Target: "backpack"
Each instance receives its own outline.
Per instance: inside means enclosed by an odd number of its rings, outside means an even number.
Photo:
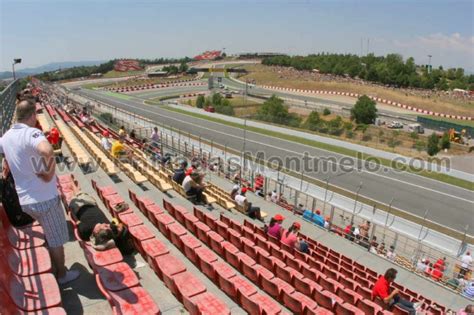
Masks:
[[[18,196],[16,191],[15,184],[12,174],[9,172],[6,178],[1,178],[1,201],[10,222],[13,226],[18,227],[22,227],[30,224],[35,221],[31,216],[23,212],[21,205],[20,205]]]

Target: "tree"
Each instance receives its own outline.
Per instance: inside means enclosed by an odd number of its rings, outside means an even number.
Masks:
[[[292,126],[299,126],[301,119],[297,116],[288,112],[288,108],[284,105],[284,101],[280,98],[275,95],[273,95],[259,107],[257,111],[256,117],[261,120],[270,122]]]
[[[324,108],[323,113],[324,116],[330,115],[331,113],[330,109],[326,108]]]
[[[313,131],[317,131],[324,122],[320,117],[319,113],[315,111],[312,111],[305,121],[304,126],[306,128]]]
[[[451,148],[450,147],[450,138],[448,133],[446,131],[441,138],[440,146],[442,150]]]
[[[370,124],[374,123],[374,122],[377,117],[377,110],[375,101],[374,101],[367,96],[363,94],[358,100],[351,110],[351,118],[358,124]]]
[[[199,108],[203,108],[205,104],[205,100],[206,101],[204,96],[203,95],[199,95],[196,100],[196,107]]]
[[[181,73],[186,72],[188,69],[188,64],[187,66],[186,62],[182,61],[184,62],[181,62],[180,67],[179,65],[178,71]]]
[[[214,93],[212,96],[212,103],[215,107],[219,107],[217,106],[221,105],[221,103],[223,98],[221,94],[219,93]]]
[[[417,140],[414,145],[414,148],[419,152],[423,151],[426,147],[426,143],[425,142],[421,140]]]
[[[439,140],[438,136],[434,133],[432,133],[428,138],[428,140],[427,147],[426,147],[428,155],[432,156],[436,155],[439,151]]]

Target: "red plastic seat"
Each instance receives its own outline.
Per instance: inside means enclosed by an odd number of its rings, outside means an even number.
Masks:
[[[173,286],[174,287],[170,288],[171,292],[177,296],[179,301],[185,302],[183,301],[199,294],[206,292],[206,288],[202,282],[195,276],[191,273],[186,271],[173,276]]]
[[[318,282],[324,289],[330,292],[335,293],[336,293],[337,289],[339,288],[343,288],[343,286],[335,280],[330,278],[319,277]]]
[[[205,293],[195,296],[186,301],[184,305],[186,309],[190,312],[191,315],[214,315],[218,314],[225,315],[230,315],[230,311],[226,304],[209,292],[205,292]]]
[[[174,216],[176,220],[177,221],[181,223],[181,224],[185,224],[184,215],[188,213],[189,213],[186,208],[182,207],[184,206],[175,205],[174,208],[175,209]]]
[[[196,254],[195,252],[196,248],[197,248],[201,247],[201,243],[198,239],[193,236],[189,234],[188,234],[181,236],[181,240],[183,247],[183,251],[186,257],[191,260],[194,264],[198,264],[198,259]]]
[[[205,247],[200,247],[195,249],[196,256],[198,257],[198,263],[200,270],[210,278],[215,280],[215,271],[213,265],[213,263],[217,261],[218,259],[217,255],[212,251]]]
[[[160,231],[165,237],[169,239],[170,237],[169,232],[167,226],[171,224],[175,223],[175,221],[173,217],[168,214],[164,213],[163,214],[155,215],[155,220],[156,218],[157,225]]]
[[[359,309],[355,306],[351,305],[347,303],[342,304],[338,303],[336,303],[334,307],[334,312],[339,315],[364,315],[364,312]]]
[[[294,292],[290,294],[283,290],[282,295],[282,301],[285,306],[295,314],[302,314],[306,309],[313,310],[317,308],[317,303],[303,294],[299,292]]]
[[[252,281],[254,282],[258,281],[258,274],[256,268],[255,270],[256,264],[255,260],[248,256],[247,254],[241,252],[237,255],[239,263],[239,268],[238,268],[242,273],[244,275]],[[259,266],[262,268],[264,267]]]
[[[15,306],[25,311],[30,312],[48,308],[56,307],[61,305],[61,297],[56,278],[51,273],[47,273],[24,277],[19,276],[2,272],[0,278],[8,289],[8,293]]]
[[[237,221],[233,219],[229,219],[230,221],[230,227],[234,230],[240,233],[242,233],[242,231],[243,225],[241,224]]]
[[[224,242],[224,238],[220,235],[213,231],[209,231],[207,234],[209,242],[208,244],[210,248],[220,256],[223,257],[224,253],[223,252],[222,243]]]
[[[194,214],[199,220],[200,221],[204,223],[205,221],[205,219],[204,212],[196,207],[193,207],[193,212]]]
[[[252,296],[252,300],[259,306],[260,310],[260,314],[276,315],[281,314],[281,306],[276,302],[272,299],[267,296],[258,293]]]
[[[157,226],[157,223],[156,216],[164,213],[163,209],[159,206],[155,204],[151,204],[151,205],[146,206],[146,214],[149,220],[151,221],[154,226]]]
[[[265,237],[258,235],[256,235],[255,238],[255,242],[258,248],[264,249],[265,251],[269,252],[270,250],[270,248],[269,243]]]
[[[357,282],[349,278],[347,278],[342,275],[341,274],[338,281],[346,288],[355,291],[358,285]]]
[[[359,286],[356,289],[356,293],[357,293],[365,299],[370,300],[372,300],[372,291],[367,288],[366,288]]]
[[[376,315],[382,312],[383,310],[383,308],[376,303],[370,300],[366,299],[362,299],[357,302],[356,306],[361,310],[367,315]]]
[[[145,257],[148,263],[155,271],[156,273],[157,268],[154,264],[154,258],[155,258],[159,256],[165,255],[169,253],[169,250],[166,245],[157,239],[153,238],[142,242],[142,246]]]
[[[171,202],[167,201],[168,200],[163,199],[163,208],[171,214],[174,210],[174,207]]]
[[[148,227],[142,224],[142,225],[133,226],[129,228],[129,232],[134,242],[136,250],[137,249],[143,256],[144,254],[143,247],[142,245],[143,241],[149,240],[150,239],[155,238],[154,234],[152,233]]]
[[[208,238],[207,233],[212,230],[204,223],[202,222],[196,222],[194,226],[196,231],[196,235],[200,240],[206,244],[208,244]]]
[[[108,186],[98,187],[97,185],[97,191],[99,195],[99,197],[103,200],[105,199],[102,199],[106,196],[117,194],[117,190],[112,186]]]
[[[295,290],[291,285],[284,281],[278,278],[273,277],[275,278],[268,279],[266,275],[261,277],[260,282],[261,280],[261,286],[264,291],[271,296],[276,299],[279,299],[282,290],[286,290],[289,294],[293,293]]]
[[[99,267],[117,263],[122,261],[123,257],[121,253],[117,248],[113,248],[103,251],[98,251],[93,248],[89,245],[86,245],[84,248],[86,256],[90,264],[94,267]]]
[[[246,254],[252,258],[252,259],[257,260],[258,258],[256,247],[256,244],[252,241],[246,238],[242,238],[241,240],[242,242],[243,250]]]
[[[181,251],[183,251],[183,244],[181,240],[181,237],[187,234],[187,230],[180,224],[178,223],[174,223],[167,226],[170,236],[171,242]]]
[[[139,281],[137,276],[134,272],[129,265],[123,262],[118,263],[96,268],[102,284],[107,291],[117,291],[133,287],[139,285]]]
[[[251,228],[247,226],[243,226],[242,229],[241,234],[247,239],[253,242],[255,241],[255,235],[256,235],[255,231]]]
[[[410,312],[401,308],[397,305],[395,305],[391,310],[394,315],[410,315]]]
[[[139,286],[128,289],[114,292],[109,292],[109,302],[113,307],[117,314],[161,314],[161,312],[157,305],[145,289]]]
[[[243,248],[241,240],[241,234],[238,232],[234,230],[230,229],[228,232],[228,238],[227,240],[240,250],[243,250]]]
[[[352,305],[356,305],[358,300],[363,299],[363,297],[359,294],[348,288],[338,288],[336,293],[344,302]]]
[[[294,277],[292,283],[296,290],[308,296],[312,296],[315,290],[319,290],[322,291],[323,289],[318,283],[314,281],[307,278],[304,278]]]
[[[39,247],[45,245],[45,239],[42,227],[40,226],[28,226],[24,228],[16,228],[9,225],[9,221],[6,225],[5,223],[6,219],[4,222],[4,227],[7,232],[7,237],[11,246],[17,249],[21,250],[30,248]]]
[[[260,294],[256,293],[249,296],[243,295],[240,296],[238,293],[238,301],[240,306],[249,314],[262,314],[261,308],[260,307],[255,299],[257,295],[259,295]],[[234,277],[237,278],[239,277]]]
[[[215,231],[216,229],[216,224],[217,218],[216,218],[212,215],[210,213],[206,212],[207,213],[203,213],[204,219],[205,224],[209,226],[211,229]]]
[[[249,297],[257,293],[257,288],[253,285],[247,280],[242,277],[238,276],[237,276],[230,278],[229,282],[232,282],[236,289],[237,293],[237,299],[240,303],[240,305],[243,305],[242,301],[244,297]]]
[[[230,280],[235,277],[236,273],[234,269],[224,262],[220,262],[216,262],[212,265],[215,269],[215,279],[211,279],[218,284],[220,289],[232,298],[236,298],[237,294],[236,287],[234,283]]]
[[[170,254],[165,254],[167,255],[162,255],[155,258],[155,264],[157,267],[157,273],[160,278],[164,281],[168,288],[172,288],[172,277],[177,274],[184,272],[186,269],[185,265],[179,259],[174,256]]]
[[[9,247],[4,251],[4,255],[6,254],[9,267],[12,272],[20,276],[27,276],[44,273],[51,272],[52,268],[52,264],[48,250],[44,247],[38,247],[21,250],[16,249]]]
[[[184,224],[187,230],[196,235],[195,224],[200,221],[199,220],[197,217],[192,214],[192,213],[189,212],[183,215],[184,221],[185,222]]]
[[[229,229],[228,225],[224,223],[221,221],[215,221],[215,225],[216,227],[215,231],[221,236],[225,239],[227,239],[228,235],[228,231]]]
[[[138,215],[132,212],[133,213],[124,212],[126,213],[119,213],[118,216],[119,220],[126,226],[129,228],[133,226],[137,226],[138,225],[143,224],[143,222]]]
[[[128,190],[129,199],[132,200],[133,204],[135,204],[137,207],[137,194],[129,189]],[[97,191],[96,186],[94,187],[94,182],[92,179],[92,185],[96,191]]]
[[[138,209],[143,213],[146,214],[147,212],[147,211],[146,207],[150,205],[154,204],[154,201],[146,197],[138,197],[138,196],[136,197],[137,205]]]
[[[321,291],[315,290],[317,291],[314,291],[313,299],[315,300],[318,305],[329,310],[332,310],[336,302],[343,303],[342,299],[337,296],[334,294],[325,290]]]

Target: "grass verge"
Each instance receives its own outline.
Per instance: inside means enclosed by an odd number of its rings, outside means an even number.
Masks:
[[[376,157],[356,151],[346,148],[333,145],[282,133],[251,126],[247,126],[246,130],[298,143],[348,156],[360,159],[368,162],[381,164],[383,166],[390,167],[400,171],[404,171],[457,186],[463,188],[474,191],[474,183],[445,174],[423,170],[419,170],[411,168],[404,164],[394,162],[390,160]],[[243,129],[244,125],[214,117],[210,117],[202,114],[195,113],[180,109],[168,106],[163,106],[164,109],[206,120],[231,126],[237,128]]]

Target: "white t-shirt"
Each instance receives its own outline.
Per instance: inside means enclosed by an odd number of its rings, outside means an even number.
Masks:
[[[104,137],[102,137],[101,140],[101,145],[105,150],[110,151],[112,146],[112,145],[108,138]]]
[[[189,175],[185,177],[183,181],[182,186],[185,192],[189,191],[192,187],[192,181],[193,181],[191,177],[191,175],[190,177]]]
[[[242,195],[239,194],[235,196],[235,201],[239,206],[243,206],[245,205],[246,197]]]
[[[462,263],[462,267],[464,268],[468,268],[472,263],[473,259],[471,255],[466,255],[468,254],[464,255],[463,255],[461,259]]]
[[[13,125],[11,129],[6,132],[0,142],[0,152],[4,153],[14,179],[20,205],[26,205],[46,201],[55,198],[58,194],[55,177],[48,182],[44,181],[35,174],[44,172],[44,167],[41,162],[41,157],[36,149],[39,143],[43,141],[47,141],[42,132],[38,129],[20,123]]]
[[[272,202],[277,203],[279,198],[277,193],[273,192],[272,191],[271,200]]]

